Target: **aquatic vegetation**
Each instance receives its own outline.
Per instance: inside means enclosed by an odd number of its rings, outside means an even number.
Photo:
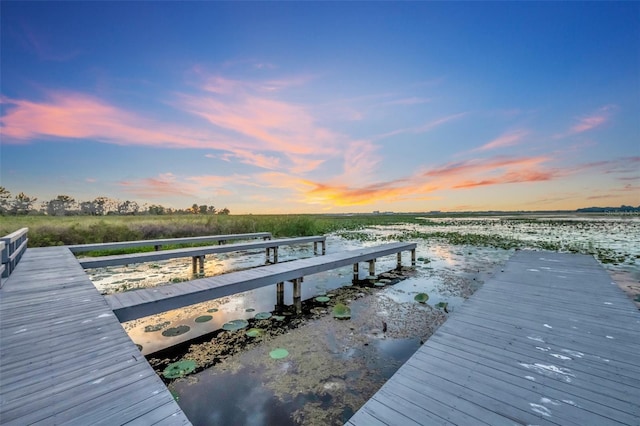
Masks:
[[[207,312],[212,313],[218,312],[218,309],[216,308],[210,308],[212,309],[208,309]]]
[[[333,317],[337,319],[350,319],[351,317],[351,311],[349,307],[344,304],[340,303],[337,303],[334,307],[332,313]]]
[[[330,301],[331,300],[330,297],[324,296],[319,296],[314,299],[317,302],[322,303],[326,303]]]
[[[245,312],[253,312],[256,310],[253,308],[249,308],[245,309]]]
[[[223,330],[228,331],[237,331],[246,328],[248,325],[248,321],[243,319],[236,319],[238,320],[233,320],[224,324],[222,327]]]
[[[264,331],[263,329],[259,328],[252,328],[248,330],[244,333],[249,337],[254,337],[252,338],[260,337],[263,335]]]
[[[279,315],[273,315],[273,317],[272,318],[277,321],[283,321],[285,318],[285,316]]]
[[[269,356],[273,359],[281,359],[286,357],[290,354],[289,353],[286,349],[280,348],[279,348],[272,350],[269,354]]]
[[[414,298],[414,300],[418,302],[423,304],[427,302],[429,299],[429,295],[425,293],[418,293]]]
[[[181,326],[169,328],[163,331],[162,335],[166,337],[174,337],[185,333],[189,331],[190,327],[186,325],[179,325]]]
[[[264,320],[268,319],[272,317],[272,314],[269,312],[258,312],[254,317],[255,319],[260,320]]]
[[[195,322],[200,323],[202,323],[210,321],[213,317],[210,315],[205,315],[195,318]]]
[[[173,379],[183,377],[188,374],[192,372],[196,369],[196,362],[191,360],[183,360],[169,364],[163,372],[163,376],[168,379]]]
[[[443,309],[444,311],[444,312],[448,313],[448,302],[440,302],[435,305],[436,308]]]
[[[169,320],[164,322],[152,325],[145,326],[144,331],[147,332],[156,332],[161,330],[170,324]]]

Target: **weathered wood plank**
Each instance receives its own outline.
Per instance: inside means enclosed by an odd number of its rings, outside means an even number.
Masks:
[[[378,410],[381,403],[392,411],[383,411],[385,422],[396,425],[404,422],[408,403],[418,404],[423,409],[452,421],[460,413],[476,418],[477,422],[462,420],[458,423],[581,425],[587,424],[612,425],[638,425],[640,413],[640,316],[636,308],[611,281],[609,276],[593,257],[558,253],[522,251],[518,253],[459,309],[447,321],[349,421],[352,426],[366,425],[371,406]],[[432,424],[426,418],[421,424]]]
[[[165,260],[177,258],[199,256],[232,252],[238,251],[270,248],[315,242],[325,242],[326,236],[313,236],[311,237],[304,237],[269,240],[234,244],[176,249],[152,252],[136,253],[121,255],[103,256],[91,258],[80,258],[79,263],[86,269],[148,262]]]
[[[383,245],[330,254],[323,256],[296,260],[284,263],[265,266],[251,270],[234,272],[228,274],[181,283],[114,294],[105,297],[118,318],[123,322],[238,293],[290,280],[356,263],[363,262],[409,250],[415,250],[416,243],[390,243]]]
[[[104,299],[97,291],[69,249],[59,248],[29,249],[0,291],[0,418],[3,425],[48,424],[93,424],[103,416],[115,420],[110,424],[123,424],[131,422],[161,423],[171,419],[176,424],[190,424],[166,388],[127,335]]]
[[[100,250],[109,250],[136,247],[171,245],[176,244],[193,244],[209,242],[221,242],[233,240],[257,239],[259,238],[268,239],[272,239],[272,234],[268,232],[260,232],[256,233],[232,234],[194,237],[174,238],[163,239],[143,240],[120,242],[86,244],[66,246],[74,253],[77,253]]]

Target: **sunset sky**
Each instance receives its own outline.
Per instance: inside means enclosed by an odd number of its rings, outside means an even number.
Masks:
[[[44,202],[62,193],[83,201],[101,196],[181,208],[197,203],[229,208],[232,213],[316,213],[388,211],[531,210],[573,209],[590,206],[640,205],[640,2],[495,2],[454,3],[280,2],[1,2],[1,159],[0,184],[15,194],[22,191]]]

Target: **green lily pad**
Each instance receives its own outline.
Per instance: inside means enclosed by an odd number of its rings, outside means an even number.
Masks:
[[[218,309],[216,308],[210,308],[212,309],[208,309],[207,312],[212,313],[218,312]]]
[[[378,281],[374,283],[374,286],[379,287],[383,287],[387,284],[386,283],[382,281]]]
[[[279,315],[274,315],[273,318],[274,320],[279,321],[283,321],[285,318],[285,316]]]
[[[169,328],[163,331],[162,335],[166,337],[174,337],[185,333],[189,331],[190,327],[186,325],[179,325],[181,326]]]
[[[427,302],[429,298],[428,294],[424,293],[418,293],[414,298],[414,300],[418,302],[423,304]]]
[[[334,306],[332,314],[334,318],[341,319],[350,319],[351,317],[351,312],[349,307],[341,303],[338,303]]]
[[[263,335],[264,331],[263,329],[257,328],[252,328],[248,330],[244,333],[249,337],[259,337]]]
[[[376,280],[377,278],[377,276],[373,275],[369,275],[365,277],[365,280]]]
[[[245,312],[253,312],[256,310],[253,308],[249,308],[245,309]]]
[[[329,297],[325,296],[319,296],[315,298],[315,301],[321,303],[326,303],[330,301],[331,299]]]
[[[196,318],[195,317],[195,322],[200,323],[202,323],[210,321],[212,318],[212,316],[210,315],[202,315],[204,316],[200,316]]]
[[[183,377],[188,374],[194,371],[196,367],[196,362],[192,360],[184,360],[175,362],[168,365],[166,369],[162,373],[165,378],[169,379],[173,379]]]
[[[272,314],[269,312],[258,312],[254,317],[255,319],[260,320],[264,320],[268,319],[272,317]]]
[[[223,330],[230,331],[237,331],[246,328],[248,325],[248,321],[243,319],[239,319],[237,320],[233,320],[224,324],[222,327]]]
[[[272,359],[281,359],[287,357],[289,353],[286,349],[281,348],[277,348],[277,349],[271,351],[269,354]]]

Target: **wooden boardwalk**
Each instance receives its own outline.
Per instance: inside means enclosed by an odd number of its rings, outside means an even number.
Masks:
[[[122,425],[186,425],[190,423],[165,386],[127,335],[104,299],[98,292],[67,247],[29,248],[0,291],[0,425]]]
[[[612,281],[605,270],[590,256],[542,252],[522,251],[515,254],[502,271],[486,283],[460,308],[438,330],[348,422],[348,426],[457,424],[466,425],[640,425],[640,312]]]
[[[353,264],[357,274],[359,262],[370,262],[369,273],[374,274],[375,259],[392,254],[398,254],[398,266],[401,266],[401,251],[411,251],[412,265],[415,261],[416,243],[390,243],[378,246],[334,253],[323,256],[303,259],[246,270],[174,284],[113,294],[105,297],[116,315],[123,322],[214,299],[286,281],[294,281],[294,299],[296,292],[296,287],[300,285],[300,278],[309,275]]]

